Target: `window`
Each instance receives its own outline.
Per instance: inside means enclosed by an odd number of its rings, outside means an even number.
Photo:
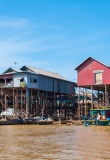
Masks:
[[[95,73],[95,84],[102,84],[102,73]]]
[[[33,83],[37,83],[37,79],[32,77],[30,77],[30,82]]]
[[[22,78],[21,77],[20,82],[23,82],[24,80],[24,78]]]
[[[37,83],[37,79],[35,77],[34,79],[34,83]]]

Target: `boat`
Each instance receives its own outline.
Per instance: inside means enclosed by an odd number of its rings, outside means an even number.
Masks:
[[[12,125],[19,124],[23,124],[23,120],[21,119],[14,119],[16,118],[10,119],[2,119],[4,118],[0,119],[0,125]]]
[[[72,124],[72,120],[60,120],[60,123],[63,124]]]
[[[97,125],[106,126],[110,125],[110,108],[103,108],[99,109],[90,109],[90,117],[88,119],[84,120],[84,122],[85,126],[92,125]],[[100,119],[97,120],[97,117],[99,113],[100,115]]]
[[[53,124],[53,119],[51,118],[45,118],[38,120],[37,124],[38,123],[40,125],[46,125]]]
[[[38,124],[38,120],[42,119],[38,116],[39,117],[25,117],[27,118],[23,119],[23,123],[26,124]]]
[[[1,112],[0,117],[0,125],[12,125],[19,124],[23,124],[23,119],[16,114],[15,113],[14,108],[7,108],[5,111]]]

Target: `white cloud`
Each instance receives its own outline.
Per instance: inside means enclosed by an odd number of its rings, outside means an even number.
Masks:
[[[31,24],[30,23],[28,20],[17,18],[4,17],[0,17],[0,28],[5,28],[3,27],[8,28],[6,27],[10,28],[17,29],[21,28],[26,27]]]
[[[65,42],[66,40],[65,33],[64,36],[61,32],[61,34],[48,34],[44,35],[40,32],[42,32],[43,25],[42,24],[42,28],[40,24],[40,26],[41,28],[38,28],[39,25],[35,27],[32,23],[26,20],[22,19],[9,18],[0,17],[0,53],[4,53],[4,55],[9,54],[13,56],[16,54],[26,53],[26,54],[35,52],[38,53],[43,51],[47,51],[53,49],[61,48],[65,48],[66,46]]]
[[[101,35],[99,32],[95,32],[88,34],[89,33],[84,33],[79,36],[77,35],[73,36],[66,33],[62,31],[60,26],[54,27],[56,26],[48,26],[51,31],[52,32],[46,32],[47,30],[47,26],[39,24],[37,26],[32,23],[29,21],[24,19],[14,18],[4,17],[0,17],[0,55],[1,59],[0,68],[0,72],[2,72],[9,67],[14,67],[20,68],[24,65],[28,65],[42,69],[54,71],[60,74],[64,77],[71,80],[75,78],[74,77],[73,72],[74,72],[76,77],[76,71],[73,70],[76,68],[69,65],[73,63],[76,63],[73,55],[77,56],[78,58],[77,54],[86,52],[91,50],[91,52],[100,48],[104,46],[98,42],[96,42],[102,38],[102,37],[106,36],[109,31],[107,32],[101,32]],[[59,57],[66,57],[65,60],[66,67],[62,59],[61,64],[60,63]],[[67,59],[72,59],[73,57],[73,62],[69,62],[70,64],[68,64]],[[16,67],[13,62],[17,62],[17,63]],[[50,54],[54,54],[54,56],[49,56]],[[58,61],[58,67],[56,64]],[[55,57],[56,59],[52,58]]]

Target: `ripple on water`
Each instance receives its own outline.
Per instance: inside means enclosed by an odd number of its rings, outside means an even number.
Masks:
[[[24,159],[31,160],[29,159],[36,160],[89,160],[105,160],[110,159],[109,157],[110,149],[109,136],[110,130],[110,126],[104,126],[106,127],[98,126],[91,126],[87,127],[83,126],[72,126],[60,125],[60,126],[56,124],[57,125],[48,125],[44,126],[36,125],[27,125],[5,126],[0,126],[0,160],[26,160]]]

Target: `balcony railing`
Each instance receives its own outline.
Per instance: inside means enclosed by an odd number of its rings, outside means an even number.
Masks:
[[[9,88],[13,87],[13,83],[1,83],[0,86],[2,88]]]
[[[0,86],[0,88],[10,88],[14,87],[13,83],[1,83]],[[19,86],[16,87],[24,87],[22,88],[26,87],[26,83],[24,82],[20,82]]]

